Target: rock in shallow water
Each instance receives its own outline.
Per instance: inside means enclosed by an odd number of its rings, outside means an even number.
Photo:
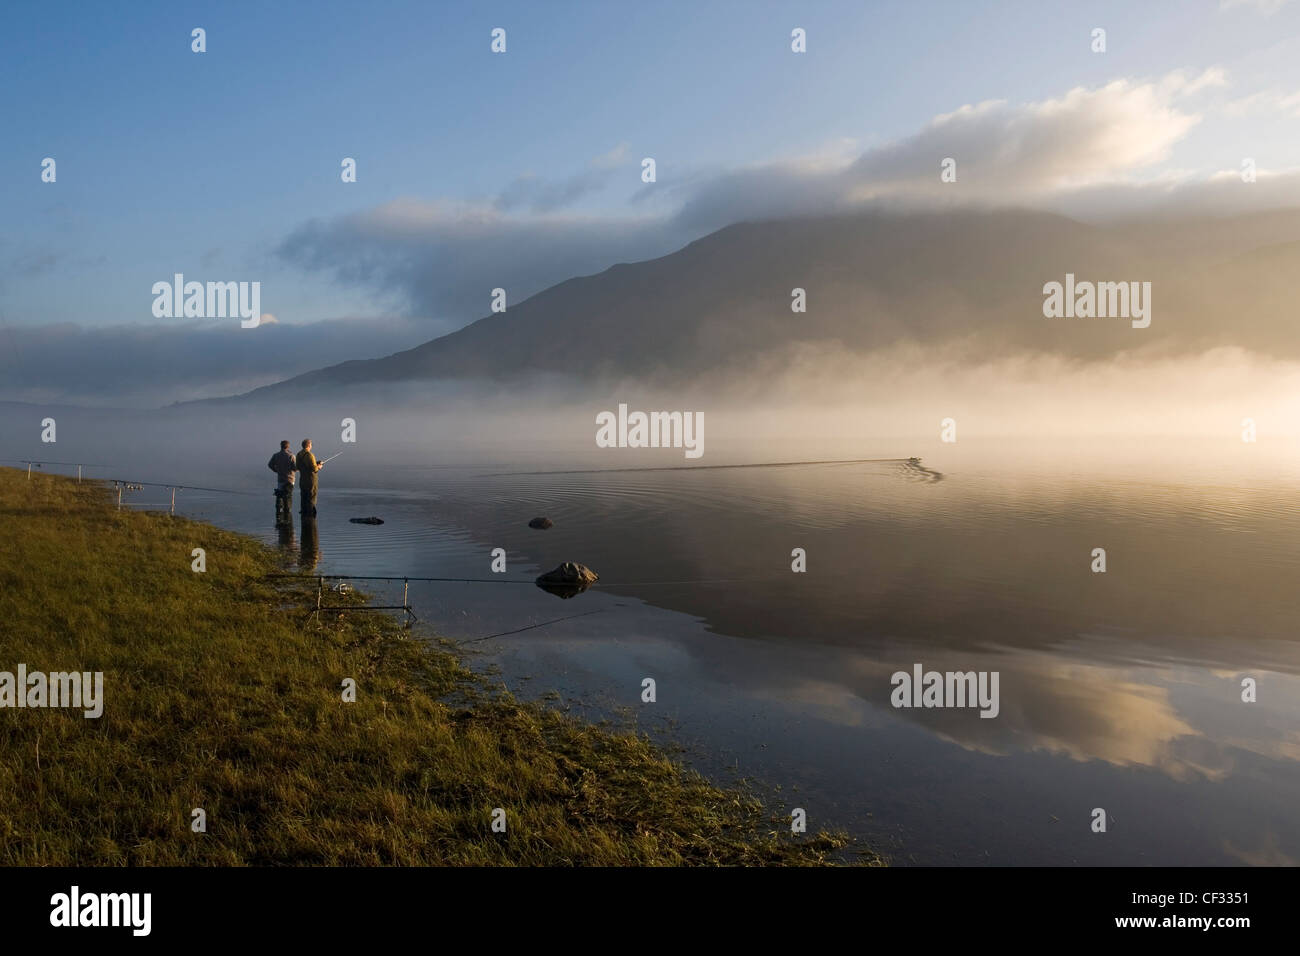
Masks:
[[[535,517],[528,522],[530,528],[545,530],[553,527],[553,522],[547,517]]]
[[[378,525],[382,525],[385,521],[382,519],[377,517],[371,516],[372,517],[354,518],[349,519],[351,523]]]
[[[535,580],[537,586],[562,598],[570,598],[585,591],[598,580],[598,574],[585,566],[574,562],[565,562],[551,571],[539,576]]]

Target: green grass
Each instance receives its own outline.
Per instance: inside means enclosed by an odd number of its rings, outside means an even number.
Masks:
[[[719,788],[673,762],[643,735],[597,727],[489,689],[452,652],[409,637],[396,620],[382,613],[332,615],[320,625],[303,621],[315,591],[266,577],[277,568],[273,553],[254,540],[182,518],[115,510],[103,486],[0,468],[0,670],[104,671],[106,707],[98,720],[64,709],[0,709],[0,865],[563,865],[820,864],[854,854],[866,863],[880,860],[838,834],[789,835],[788,816],[746,792]],[[207,833],[191,832],[191,809],[206,810]],[[505,808],[507,832],[491,832],[491,810]],[[191,551],[206,549],[207,573],[191,570]],[[357,680],[357,702],[342,702],[342,681]]]

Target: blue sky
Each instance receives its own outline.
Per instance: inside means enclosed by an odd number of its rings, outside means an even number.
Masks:
[[[486,314],[489,293],[441,291],[438,260],[490,283],[492,255],[511,265],[510,247],[460,242],[468,230],[515,229],[520,243],[593,223],[628,242],[557,240],[553,256],[499,282],[526,294],[575,272],[602,269],[601,245],[613,255],[658,255],[723,222],[681,213],[735,173],[788,163],[844,162],[913,138],[937,116],[993,99],[1012,110],[1121,80],[1134,85],[1184,71],[1189,83],[1209,70],[1223,71],[1169,107],[1198,119],[1126,169],[1101,169],[1096,178],[1136,183],[1171,175],[1204,179],[1253,155],[1267,170],[1297,167],[1296,111],[1286,98],[1300,89],[1299,3],[1193,0],[1098,3],[695,2],[686,3],[9,3],[0,44],[0,108],[5,130],[0,156],[0,317],[5,327],[153,325],[151,285],[180,271],[193,280],[261,280],[263,308],[288,324],[384,315],[424,322],[402,332],[411,345]],[[460,230],[405,250],[394,248],[395,233],[451,218]],[[645,189],[639,177],[641,156],[656,157],[659,182]],[[340,183],[340,160],[347,155],[358,161],[358,183]],[[357,252],[348,229],[373,241],[382,228],[386,245]],[[790,53],[790,29],[807,29],[808,53]],[[493,27],[507,29],[507,54],[489,52]],[[40,161],[57,159],[58,183],[40,182]],[[190,52],[190,30],[207,30],[207,53]],[[1090,51],[1090,30],[1107,29],[1107,53]],[[633,241],[637,222],[653,232]]]

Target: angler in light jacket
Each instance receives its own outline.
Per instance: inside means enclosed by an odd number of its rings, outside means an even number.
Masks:
[[[302,483],[300,495],[300,504],[301,514],[305,517],[316,517],[317,473],[323,466],[316,459],[311,450],[313,444],[309,438],[302,441],[302,449],[296,457],[296,467],[298,472],[302,477]]]

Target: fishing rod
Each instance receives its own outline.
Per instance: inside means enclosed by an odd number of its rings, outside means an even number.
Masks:
[[[110,478],[104,480],[111,481],[116,485],[145,486],[169,488],[179,490],[194,490],[241,495],[250,495],[250,492],[195,486],[190,486],[174,483],[157,483]]]
[[[236,491],[228,489],[220,489],[197,486],[189,486],[172,483],[160,483],[136,481],[129,481],[121,479],[105,479],[111,481],[117,489],[117,505],[119,512],[122,507],[122,496],[123,490],[134,488],[153,487],[171,488],[170,514],[175,514],[176,500],[176,491],[181,490],[195,490],[199,491],[240,495],[249,495],[249,492]]]
[[[344,452],[340,452],[328,458],[324,459],[318,461],[317,465],[322,465],[338,457]]]

